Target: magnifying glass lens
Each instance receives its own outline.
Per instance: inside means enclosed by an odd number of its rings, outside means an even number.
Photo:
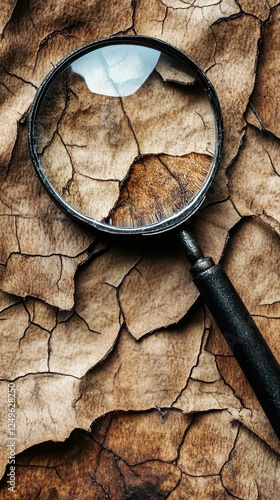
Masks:
[[[183,214],[185,218],[193,212],[201,202],[213,169],[217,139],[217,131],[215,113],[207,91],[188,63],[173,55],[139,43],[111,43],[72,57],[53,74],[37,102],[33,130],[33,153],[39,166],[41,176],[65,206],[108,229],[119,228],[127,229],[156,227],[164,221],[175,220]]]

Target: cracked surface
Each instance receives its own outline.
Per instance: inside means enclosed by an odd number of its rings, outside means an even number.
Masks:
[[[15,495],[16,498],[44,498],[50,495],[68,498],[81,498],[85,497],[103,499],[110,498],[185,499],[192,498],[247,499],[268,498],[267,493],[273,484],[276,491],[279,487],[279,462],[275,453],[271,452],[266,445],[243,428],[231,423],[225,411],[220,411],[213,414],[202,414],[194,419],[174,410],[162,413],[156,410],[139,414],[134,412],[109,414],[96,422],[89,434],[79,430],[74,431],[66,443],[56,443],[48,442],[43,446],[35,446],[18,456],[18,484],[21,491],[21,497]],[[210,451],[215,454],[215,461],[207,463],[196,455],[200,445],[205,446],[205,453],[210,455]],[[217,440],[220,436],[221,425],[223,425],[224,439],[222,449],[218,449]],[[190,460],[184,460],[184,453],[190,450]],[[203,431],[207,433],[206,440],[202,441]],[[251,449],[252,443],[257,454],[253,453]],[[143,438],[147,446],[143,449]]]
[[[279,122],[278,118],[279,114],[279,88],[277,84],[279,76],[278,56],[279,50],[279,27],[280,19],[279,8],[275,8],[272,12],[263,30],[263,34],[259,65],[257,70],[256,83],[251,101],[256,114],[259,118],[259,128],[263,128],[271,132],[279,138],[280,134]]]
[[[196,83],[188,84],[190,70],[188,66],[180,68],[173,58],[165,56],[160,58],[159,64],[137,91],[127,97],[107,95],[92,92],[86,78],[92,78],[85,74],[85,78],[73,71],[74,65],[70,65],[54,80],[44,94],[37,111],[34,132],[34,148],[45,176],[59,195],[71,206],[83,214],[97,221],[105,221],[112,226],[129,227],[146,226],[168,217],[186,207],[203,185],[210,169],[215,148],[215,119],[207,93]],[[86,56],[96,58],[100,48]],[[117,45],[111,48],[117,54],[120,49]],[[130,62],[132,75],[137,70]],[[107,84],[100,78],[100,88]],[[75,62],[82,64],[83,56]],[[99,72],[95,77],[98,81]]]
[[[274,353],[279,360],[279,156],[277,63],[280,7],[277,0],[204,0],[188,1],[126,0],[107,2],[82,0],[69,3],[17,0],[2,7],[0,17],[1,46],[0,87],[1,143],[0,150],[0,335],[1,357],[0,390],[0,467],[3,475],[9,455],[7,447],[7,384],[13,379],[16,385],[17,483],[15,498],[26,500],[30,498],[157,499],[272,499],[279,488],[279,444],[263,412],[218,329],[199,299],[188,272],[189,264],[175,244],[173,234],[156,240],[116,242],[106,241],[69,220],[50,201],[34,173],[27,147],[27,114],[37,87],[54,64],[73,49],[88,41],[115,33],[134,33],[155,36],[176,45],[197,61],[207,73],[218,93],[224,117],[225,143],[219,172],[200,211],[192,219],[191,228],[205,253],[221,261]],[[166,133],[158,116],[158,102],[153,105],[155,135],[146,136],[148,147],[144,149],[137,114],[122,100],[118,107],[119,116],[131,127],[132,162],[141,149],[145,161],[156,161],[172,172],[172,157],[187,154],[180,148],[184,141],[167,121],[167,130],[173,148],[167,163],[161,146],[157,158],[149,156],[156,145],[155,136],[163,140]],[[65,141],[61,149],[61,124],[50,131],[50,148],[61,151],[68,168],[64,186],[73,189],[71,154],[81,167],[75,181],[86,189],[88,178],[82,168],[84,148],[74,140]],[[56,110],[56,125],[67,107],[75,107],[75,97],[66,86],[62,90],[61,107]],[[0,485],[0,498],[10,498],[6,474]],[[175,199],[183,194],[177,173],[172,179],[178,190]],[[159,73],[165,81],[171,78],[160,67]],[[108,169],[104,192],[112,180]]]

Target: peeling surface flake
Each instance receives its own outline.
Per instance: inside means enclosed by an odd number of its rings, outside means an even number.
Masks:
[[[203,332],[201,313],[195,316],[191,329],[188,324],[183,323],[181,327],[161,331],[145,338],[141,342],[137,342],[124,330],[116,347],[110,357],[105,361],[103,366],[97,367],[82,380],[80,386],[81,396],[76,405],[78,419],[81,425],[88,427],[93,417],[91,404],[94,402],[95,417],[106,413],[116,406],[125,411],[132,409],[136,410],[160,407],[165,408],[170,406],[184,385],[192,367],[196,364]],[[173,385],[169,382],[173,380]]]
[[[257,214],[280,234],[280,205],[279,201],[280,183],[280,164],[279,160],[280,148],[279,141],[275,140],[272,136],[265,136],[252,127],[248,127],[242,148],[239,156],[229,175],[229,187],[232,200],[239,213],[244,216]]]
[[[210,413],[205,415],[197,416],[185,438],[184,442],[180,450],[180,455],[178,463],[185,472],[191,475],[200,476],[204,476],[212,474],[219,474],[221,468],[226,461],[230,452],[233,447],[238,431],[238,426],[231,424],[232,416],[226,411],[219,411]],[[217,442],[216,435],[221,436],[221,428],[224,432],[222,441],[223,445],[219,445],[219,453],[213,452]],[[197,442],[201,440],[200,452],[198,455],[196,448]],[[187,466],[183,465],[187,462]]]
[[[261,495],[265,497],[269,488],[273,485],[274,492],[280,489],[280,463],[279,459],[275,453],[269,453],[266,445],[244,429],[241,428],[235,447],[235,451],[226,464],[222,471],[222,477],[223,483],[230,493],[239,498],[247,498],[245,499],[257,498]],[[232,474],[239,476],[239,481],[232,483]],[[236,457],[243,456],[242,465]],[[252,452],[252,444],[254,448],[254,452]],[[268,475],[265,472],[270,471]]]
[[[244,301],[246,299],[246,305],[252,314],[275,316],[279,310],[280,283],[279,276],[279,237],[275,232],[270,230],[269,226],[257,219],[242,221],[236,233],[231,240],[223,263],[226,270]],[[247,290],[248,283],[254,283],[254,287],[251,287],[249,296]]]
[[[238,0],[238,3],[243,11],[249,14],[252,14],[257,17],[261,20],[263,21],[267,20],[268,17],[270,13],[270,8],[268,0],[258,0],[257,2],[254,0]]]
[[[187,269],[188,265],[183,254],[179,253],[177,249],[168,249],[153,251],[146,255],[124,280],[120,290],[120,301],[128,329],[135,338],[138,339],[147,333],[162,327],[178,322],[184,315],[194,302],[198,295],[197,291],[192,283]],[[132,294],[133,290],[137,290],[137,294]]]
[[[261,121],[261,126],[270,131],[279,138],[280,137],[279,114],[279,78],[280,72],[279,68],[280,28],[280,10],[279,6],[273,10],[264,30],[262,42],[262,46],[256,78],[256,85],[252,97],[252,102]]]

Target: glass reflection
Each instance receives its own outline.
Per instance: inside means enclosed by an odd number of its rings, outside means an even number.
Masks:
[[[90,91],[102,95],[116,97],[122,97],[129,96],[135,93],[148,78],[156,66],[160,56],[160,52],[150,48],[142,46],[124,45],[119,44],[105,47],[89,53],[78,59],[71,65],[72,71],[83,77]]]

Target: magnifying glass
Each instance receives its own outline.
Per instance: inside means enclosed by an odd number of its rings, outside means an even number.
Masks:
[[[213,86],[198,65],[183,53],[171,45],[149,37],[125,36],[98,40],[78,49],[63,59],[47,76],[38,90],[32,108],[29,125],[29,143],[32,160],[41,181],[56,204],[70,217],[99,231],[115,235],[154,235],[176,228],[180,242],[192,265],[191,272],[195,283],[245,374],[279,438],[280,434],[280,367],[260,333],[249,313],[222,268],[204,255],[184,224],[201,205],[214,178],[220,159],[222,144],[222,120],[220,106]]]

